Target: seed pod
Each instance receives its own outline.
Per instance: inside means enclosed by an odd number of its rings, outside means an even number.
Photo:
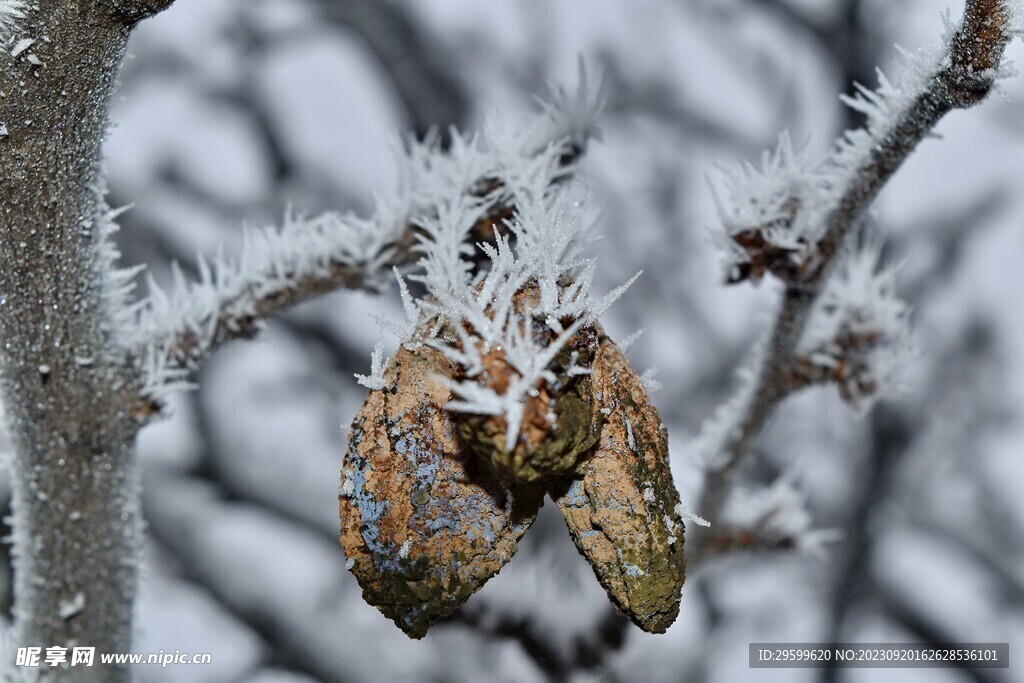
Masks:
[[[680,501],[669,471],[667,435],[656,410],[650,403],[639,377],[616,345],[604,337],[591,375],[596,410],[604,417],[598,442],[579,464],[576,478],[563,478],[550,482],[547,490],[562,511],[578,549],[587,558],[613,603],[645,631],[663,633],[678,615],[681,590],[685,575],[683,548],[684,524],[675,510]]]
[[[354,421],[343,469],[340,495],[341,545],[367,602],[374,605],[411,637],[421,638],[434,621],[451,613],[502,567],[515,553],[519,539],[532,523],[543,501],[542,486],[503,488],[464,448],[447,411],[441,408],[451,399],[449,390],[433,378],[437,375],[451,376],[452,366],[439,352],[423,347],[414,352],[401,348],[385,372],[385,388],[371,392]]]

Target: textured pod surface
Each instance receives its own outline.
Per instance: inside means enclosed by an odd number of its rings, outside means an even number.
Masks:
[[[666,434],[656,409],[650,404],[641,380],[616,345],[603,338],[592,376],[595,405],[603,418],[599,441],[578,467],[578,476],[549,484],[548,491],[562,511],[578,549],[586,557],[614,604],[646,631],[663,633],[678,615],[681,590],[685,575],[683,524],[675,510],[680,501],[670,474]]]
[[[474,456],[468,456],[448,413],[441,408],[450,400],[450,391],[432,377],[451,374],[451,364],[437,352],[423,347],[414,353],[402,348],[387,368],[385,389],[371,391],[352,427],[349,448],[343,465],[340,495],[341,542],[351,570],[363,589],[364,597],[412,637],[422,637],[435,620],[451,613],[509,561],[544,500],[542,486],[516,487],[514,493],[496,484]]]

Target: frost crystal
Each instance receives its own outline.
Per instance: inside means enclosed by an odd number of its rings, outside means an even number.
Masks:
[[[767,345],[767,337],[756,344],[747,362],[737,373],[738,385],[732,397],[717,407],[713,416],[703,423],[700,433],[694,440],[692,448],[695,462],[706,469],[713,471],[723,469],[728,463],[728,454],[725,450],[725,445],[739,428],[742,416],[747,413],[758,388],[758,369],[763,366]]]
[[[848,255],[838,270],[830,279],[812,311],[798,349],[808,370],[838,383],[843,397],[860,411],[866,411],[876,400],[898,384],[898,379],[913,350],[910,340],[909,306],[895,294],[895,276],[898,266],[880,267],[880,248],[874,243]]]
[[[25,18],[25,2],[22,0],[0,0],[0,38],[5,38],[15,26],[18,20]]]
[[[86,599],[84,594],[80,592],[75,594],[73,598],[65,600],[61,600],[59,604],[59,612],[58,616],[63,620],[67,620],[79,614],[85,609],[86,603]]]
[[[792,542],[798,550],[820,558],[824,553],[824,545],[842,538],[838,530],[812,528],[813,517],[806,507],[805,497],[796,486],[795,478],[791,473],[780,477],[769,487],[756,490],[736,489],[730,497],[723,512],[723,519],[730,526],[753,531],[765,537]]]
[[[598,134],[594,120],[601,110],[600,88],[590,83],[581,67],[581,84],[575,97],[557,89],[550,104],[544,105],[541,117],[523,129],[491,119],[480,137],[466,138],[453,131],[450,149],[442,155],[433,144],[409,143],[402,186],[419,189],[409,194],[411,203],[428,203],[435,210],[421,213],[416,221],[421,259],[408,278],[424,285],[426,292],[420,299],[412,297],[401,274],[395,271],[407,319],[400,323],[379,319],[380,326],[395,333],[409,350],[424,343],[438,350],[459,367],[460,380],[442,379],[454,395],[449,410],[505,417],[507,450],[511,451],[517,441],[526,398],[535,394],[541,385],[558,381],[549,366],[573,335],[594,321],[633,283],[633,279],[599,300],[590,294],[596,263],[582,254],[592,238],[582,190],[566,178],[566,159],[576,156],[585,140]],[[511,369],[508,385],[498,389],[484,382],[486,356],[498,351]],[[570,377],[589,373],[573,356],[565,371]]]
[[[679,503],[674,510],[677,516],[686,522],[691,522],[703,527],[710,527],[712,523],[690,510],[686,505]]]
[[[950,44],[956,28],[947,18],[946,36],[940,47],[909,51],[897,46],[899,59],[892,78],[877,69],[878,87],[874,90],[856,82],[854,94],[840,96],[844,105],[864,115],[865,123],[861,128],[845,131],[825,159],[813,160],[795,150],[787,133],[782,135],[775,150],[764,153],[760,167],[747,163],[726,175],[727,202],[715,197],[723,230],[711,233],[726,254],[727,278],[730,283],[751,280],[757,283],[768,271],[791,284],[813,273],[821,265],[818,250],[830,223],[831,214],[863,179],[863,175],[877,149],[887,141],[935,76],[951,64]],[[1014,0],[1006,3],[1011,33],[1019,34],[1024,26],[1024,3]]]
[[[603,298],[593,299],[591,291],[595,262],[580,255],[590,241],[589,222],[582,214],[582,196],[574,188],[565,188],[551,196],[552,174],[558,172],[559,147],[551,147],[532,171],[502,181],[505,187],[515,188],[513,219],[506,223],[508,234],[495,233],[495,244],[481,243],[477,246],[491,263],[485,274],[472,274],[472,254],[463,248],[465,234],[476,222],[479,209],[465,202],[453,207],[437,220],[424,222],[422,275],[413,276],[427,286],[428,296],[417,304],[428,317],[417,329],[454,329],[454,337],[427,341],[462,368],[466,381],[443,380],[457,397],[448,406],[449,410],[506,417],[506,450],[511,451],[517,442],[524,400],[543,383],[555,384],[558,378],[547,368],[574,334],[594,321],[626,290],[636,277]],[[503,392],[480,381],[484,356],[492,350],[500,351],[514,373]],[[519,297],[527,286],[536,296]],[[571,361],[570,371],[586,371]],[[547,334],[534,333],[546,328]]]
[[[663,388],[663,384],[657,379],[658,369],[654,367],[649,367],[641,374],[641,381],[645,389],[649,393],[653,393],[659,391]]]
[[[581,58],[578,65],[578,73],[579,85],[575,92],[569,92],[559,86],[551,85],[548,100],[537,99],[545,115],[533,133],[539,146],[547,145],[550,140],[566,139],[575,150],[582,150],[590,139],[601,140],[601,132],[597,123],[606,103],[602,80],[598,78],[591,80],[586,71],[585,64]]]
[[[30,47],[35,43],[35,39],[29,38],[23,38],[18,41],[11,50],[10,53],[12,57],[17,57]]]
[[[1008,12],[1009,31],[1015,36],[1019,37],[1024,36],[1024,0],[1006,0],[1006,4]]]
[[[371,373],[369,376],[356,374],[358,383],[372,390],[379,390],[383,389],[385,385],[384,372],[383,347],[383,340],[379,337],[376,343],[371,358]]]
[[[339,281],[347,286],[379,291],[387,285],[399,247],[414,236],[423,255],[419,273],[408,276],[425,283],[432,293],[425,301],[412,298],[401,274],[396,274],[407,318],[401,323],[377,319],[410,346],[437,342],[438,325],[425,335],[414,332],[423,320],[463,320],[474,328],[473,337],[501,343],[511,318],[508,311],[492,319],[485,296],[509,296],[533,276],[542,287],[542,300],[531,312],[550,314],[555,327],[566,316],[585,321],[610,301],[593,303],[586,298],[593,265],[576,257],[586,238],[581,228],[565,229],[578,220],[579,208],[554,199],[554,184],[566,185],[585,140],[598,132],[594,120],[601,108],[600,88],[585,78],[576,95],[557,89],[550,104],[524,126],[510,126],[491,120],[482,135],[466,136],[452,130],[445,149],[436,131],[421,141],[410,139],[399,145],[399,187],[393,197],[377,199],[375,213],[367,219],[335,212],[308,219],[289,212],[281,228],[246,231],[241,257],[236,260],[199,258],[200,282],[188,283],[176,271],[174,289],[167,294],[151,280],[149,297],[132,310],[125,328],[126,348],[144,350],[139,361],[148,374],[147,396],[157,400],[181,385],[183,371],[242,325],[255,327],[264,316],[259,304],[290,292],[301,282],[329,283]],[[478,350],[461,340],[468,332],[459,328],[451,332],[460,338],[442,343],[470,375],[478,371]],[[500,397],[464,396],[466,407],[514,415],[515,392]],[[524,380],[534,380],[550,360],[533,357],[542,367],[528,370],[529,342],[517,332],[506,345],[523,365]],[[363,385],[379,387],[385,360],[381,351]],[[478,259],[493,259],[492,275],[484,281],[473,274]],[[577,283],[563,288],[557,278],[575,275]],[[515,208],[516,213],[507,234],[496,236],[488,225],[504,233]],[[187,349],[174,345],[184,335],[190,336]]]
[[[825,191],[823,181],[804,153],[795,151],[788,133],[783,133],[774,151],[763,153],[760,168],[746,162],[726,176],[726,186],[729,202],[724,202],[712,188],[719,216],[725,233],[711,233],[727,255],[727,280],[732,283],[750,279],[757,283],[767,271],[790,277],[805,269],[812,257],[814,247],[821,238],[824,226],[805,209],[820,203]]]
[[[620,351],[625,354],[645,332],[645,328],[641,328],[630,335],[618,343]]]

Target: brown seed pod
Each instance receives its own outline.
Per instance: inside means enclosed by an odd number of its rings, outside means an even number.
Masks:
[[[684,525],[675,510],[680,501],[669,470],[667,435],[656,409],[651,405],[641,380],[616,345],[604,337],[591,375],[596,410],[603,418],[599,441],[578,465],[576,477],[548,481],[548,491],[562,511],[578,549],[587,558],[613,603],[645,631],[663,633],[677,617],[685,571],[683,548]]]
[[[451,613],[512,558],[522,534],[530,527],[543,501],[543,489],[539,485],[504,488],[466,451],[448,412],[442,408],[451,398],[449,390],[433,378],[437,375],[452,376],[453,367],[439,352],[423,347],[414,352],[401,347],[385,372],[385,389],[371,391],[353,424],[343,468],[340,494],[341,542],[351,570],[363,588],[364,599],[375,606],[414,639],[423,636],[434,621]]]

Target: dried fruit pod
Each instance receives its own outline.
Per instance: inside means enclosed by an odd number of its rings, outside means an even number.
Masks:
[[[385,372],[386,387],[371,392],[354,421],[343,469],[340,494],[341,542],[351,570],[363,588],[364,599],[375,606],[414,639],[423,636],[434,621],[451,613],[502,567],[515,553],[519,539],[532,523],[544,499],[542,486],[503,488],[466,451],[444,406],[451,399],[449,390],[434,379],[436,375],[451,376],[452,366],[439,352],[423,347],[414,352],[401,348]]]
[[[683,523],[676,511],[679,500],[669,469],[667,435],[656,409],[651,405],[640,378],[615,344],[604,337],[591,374],[596,409],[604,416],[598,443],[579,465],[576,477],[549,482],[548,491],[563,513],[578,549],[587,558],[613,603],[645,631],[663,633],[676,618],[685,574]]]

